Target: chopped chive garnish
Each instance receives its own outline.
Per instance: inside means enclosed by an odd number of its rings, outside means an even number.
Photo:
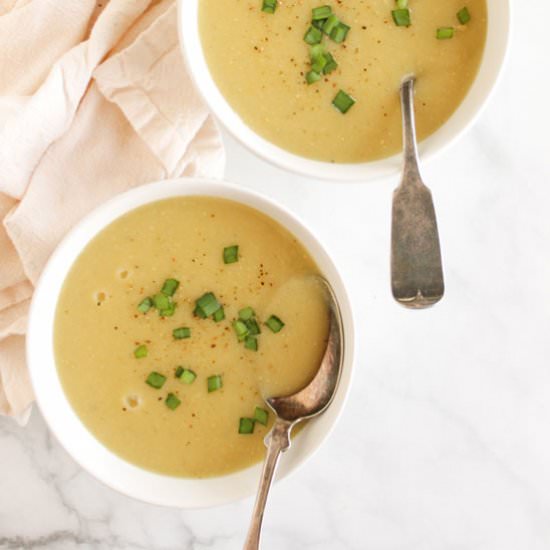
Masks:
[[[306,72],[305,78],[308,85],[314,84],[314,83],[319,81],[321,78],[321,74],[312,70],[307,73]]]
[[[261,333],[260,327],[255,319],[250,319],[246,321],[245,322],[246,326],[249,332],[249,335],[253,336],[257,335]]]
[[[146,313],[154,306],[153,301],[151,297],[145,297],[139,304],[137,308],[142,313]]]
[[[166,398],[165,401],[166,406],[170,409],[174,410],[181,404],[181,400],[174,394],[173,393],[169,393]]]
[[[178,378],[183,374],[184,370],[185,369],[181,366],[178,366],[176,369],[175,373],[175,377]]]
[[[262,7],[262,11],[268,13],[273,14],[275,11],[277,7],[277,0],[263,0]]]
[[[180,284],[178,280],[174,279],[166,279],[161,289],[161,293],[167,296],[173,296]]]
[[[242,341],[249,334],[249,330],[244,322],[240,320],[237,320],[233,322],[233,327],[239,341]]]
[[[157,372],[153,371],[148,376],[146,380],[146,383],[152,387],[156,389],[161,389],[164,384],[166,380],[165,376]]]
[[[312,45],[309,50],[309,52],[310,58],[312,62],[321,57],[325,54],[326,50],[325,51],[325,46],[321,44],[315,44],[317,45]]]
[[[164,294],[163,293],[159,293],[154,295],[153,300],[154,305],[159,311],[167,309],[170,307],[171,303],[170,299]]]
[[[229,264],[237,262],[239,258],[238,255],[239,246],[237,245],[231,245],[233,246],[226,247],[224,248],[223,253],[223,260],[225,264]]]
[[[327,52],[327,53],[324,54],[326,61],[326,63],[323,69],[323,74],[328,74],[335,70],[338,66],[338,65],[334,58],[331,54]]]
[[[355,103],[355,99],[342,90],[340,90],[335,97],[331,103],[343,114],[347,113],[347,112]]]
[[[326,19],[320,19],[318,20],[312,20],[311,24],[316,28],[322,31],[323,29],[323,27],[326,21]]]
[[[304,41],[309,44],[312,45],[320,43],[322,39],[322,34],[321,30],[315,27],[311,26],[308,30],[304,36]]]
[[[271,315],[267,321],[265,323],[270,329],[272,332],[277,333],[286,325],[281,321],[281,319],[274,315]]]
[[[189,384],[193,383],[197,376],[195,372],[189,369],[182,369],[182,372],[178,378],[179,378],[182,383]]]
[[[203,311],[199,306],[196,306],[193,312],[193,314],[197,317],[204,319],[207,317],[205,313]]]
[[[457,14],[457,18],[461,25],[465,25],[466,24],[471,20],[471,16],[467,7],[463,7]]]
[[[164,309],[159,310],[159,315],[164,317],[173,316],[175,312],[176,304],[176,303],[171,302],[173,303],[169,303],[168,307]]]
[[[316,44],[311,47],[310,50],[311,67],[312,71],[320,75],[320,74],[324,67],[327,63],[326,52],[325,47],[321,44]],[[307,81],[307,75],[306,78]]]
[[[250,336],[246,336],[244,343],[244,347],[249,350],[256,351],[258,350],[258,344],[256,336],[254,336],[248,335]]]
[[[254,419],[244,417],[239,419],[239,428],[238,433],[241,434],[252,434],[254,430],[254,427],[255,423]]]
[[[336,15],[332,14],[327,19],[324,24],[322,29],[325,34],[330,35],[331,33],[337,26],[340,22],[339,18]]]
[[[407,7],[403,9],[397,9],[392,11],[392,16],[394,21],[397,26],[405,26],[407,27],[411,25],[410,11]]]
[[[407,8],[408,6],[408,0],[396,0],[396,2],[397,8],[402,9]]]
[[[222,375],[214,375],[207,378],[207,385],[208,391],[209,393],[217,390],[223,387]]]
[[[332,11],[330,6],[326,5],[318,7],[312,9],[312,19],[313,21],[327,18],[331,13]]]
[[[254,420],[259,423],[263,425],[267,425],[268,421],[269,414],[268,411],[262,408],[258,407],[255,408],[254,416]]]
[[[212,292],[207,292],[201,297],[196,301],[196,307],[201,309],[206,318],[214,314],[217,310],[221,308],[221,305],[216,298]]]
[[[135,348],[134,353],[135,358],[139,359],[147,357],[148,353],[148,349],[146,345],[142,344]]]
[[[238,311],[239,320],[246,321],[250,319],[255,316],[255,313],[252,307],[246,307]]]
[[[215,322],[219,322],[225,319],[225,313],[223,307],[220,307],[213,315],[213,319]]]
[[[436,38],[439,40],[451,39],[454,35],[454,28],[450,27],[441,27],[437,29],[436,34]]]
[[[317,73],[320,74],[323,70],[327,63],[327,59],[324,54],[322,54],[313,60],[312,59],[311,67],[312,71]]]
[[[330,33],[330,37],[333,41],[337,43],[341,43],[345,40],[350,29],[350,27],[344,23],[340,22]]]
[[[191,334],[191,329],[188,327],[180,327],[175,329],[174,329],[172,333],[174,339],[185,339],[190,338]]]

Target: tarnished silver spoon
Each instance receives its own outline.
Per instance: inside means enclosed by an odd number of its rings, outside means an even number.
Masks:
[[[270,432],[265,439],[267,454],[263,469],[249,529],[244,546],[244,550],[257,550],[259,546],[261,527],[268,493],[271,486],[278,461],[281,453],[286,451],[291,445],[290,433],[293,427],[301,421],[321,414],[329,405],[335,393],[340,376],[343,359],[343,330],[340,312],[334,293],[328,283],[323,280],[327,290],[330,316],[329,335],[326,349],[318,371],[309,384],[299,392],[285,397],[273,397],[266,399],[266,403],[275,413],[277,417]]]
[[[416,139],[414,109],[414,85],[415,79],[413,75],[404,80],[400,89],[403,129],[404,164],[401,183],[394,193],[393,199],[392,220],[391,276],[392,293],[395,299],[404,306],[417,309],[431,306],[440,300],[444,293],[444,283],[439,239],[435,211],[430,191],[423,182],[420,173]]]

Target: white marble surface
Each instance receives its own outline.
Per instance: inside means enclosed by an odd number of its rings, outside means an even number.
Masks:
[[[269,550],[318,549],[331,550],[545,550],[550,546],[550,167],[548,50],[550,45],[544,17],[537,16],[542,0],[523,0],[516,5],[514,47],[501,85],[478,125],[454,147],[425,168],[425,179],[432,187],[439,217],[448,292],[442,304],[426,312],[407,312],[393,303],[389,291],[389,216],[393,180],[364,185],[339,185],[310,181],[273,169],[228,140],[228,178],[277,198],[302,216],[326,243],[347,280],[355,308],[359,337],[355,380],[347,408],[333,436],[306,467],[274,488],[265,524],[264,549]],[[26,429],[7,419],[0,419],[0,549],[239,549],[252,505],[250,500],[212,510],[182,512],[145,505],[112,492],[82,471],[51,437],[36,409]]]

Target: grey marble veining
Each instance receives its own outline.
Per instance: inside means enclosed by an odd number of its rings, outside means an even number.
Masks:
[[[269,501],[264,536],[264,550],[547,550],[550,546],[550,176],[548,37],[543,17],[537,17],[540,0],[516,2],[513,48],[502,83],[477,125],[462,140],[424,168],[424,177],[432,190],[439,218],[447,291],[443,302],[427,312],[409,312],[394,304],[389,287],[389,262],[391,193],[397,180],[358,185],[317,182],[282,172],[258,160],[228,138],[228,179],[259,190],[292,208],[320,236],[341,269],[354,303],[358,332],[357,361],[352,391],[344,414],[328,442],[303,469],[275,486]],[[252,503],[251,499],[211,510],[183,511],[148,506],[112,492],[80,469],[49,434],[37,409],[25,429],[8,419],[0,419],[0,549],[234,550],[241,547]]]

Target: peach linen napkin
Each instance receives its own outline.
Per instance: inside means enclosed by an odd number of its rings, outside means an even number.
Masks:
[[[52,250],[71,226],[90,210],[113,195],[149,181],[180,176],[222,176],[225,159],[220,137],[212,119],[195,91],[185,70],[179,51],[175,0],[0,0],[0,221],[0,406],[0,414],[15,416],[22,423],[28,418],[33,396],[25,363],[24,340],[29,305],[34,286]]]

